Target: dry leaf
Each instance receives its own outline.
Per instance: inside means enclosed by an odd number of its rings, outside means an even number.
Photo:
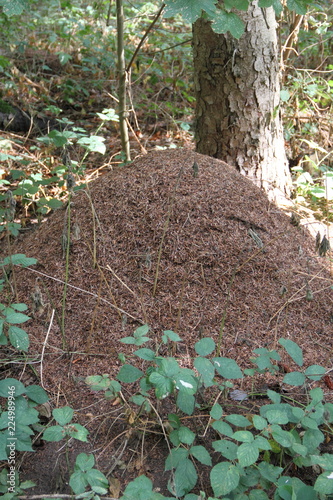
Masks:
[[[121,486],[120,487],[120,482],[117,478],[113,478],[113,477],[109,479],[109,491],[112,497],[116,499],[118,499],[120,494]]]

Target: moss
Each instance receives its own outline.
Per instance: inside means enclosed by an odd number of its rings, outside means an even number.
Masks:
[[[10,113],[14,111],[14,108],[8,103],[7,102],[0,99],[0,112],[5,113]]]

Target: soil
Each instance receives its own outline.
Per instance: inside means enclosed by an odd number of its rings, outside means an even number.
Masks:
[[[166,493],[168,474],[164,472],[164,459],[168,452],[160,427],[149,417],[134,426],[135,408],[118,400],[106,401],[101,392],[92,392],[84,382],[86,376],[106,373],[115,378],[121,365],[119,352],[129,356],[136,348],[118,342],[143,324],[148,324],[150,341],[147,347],[157,348],[164,330],[174,330],[182,339],[174,353],[182,366],[193,368],[194,345],[200,338],[208,336],[221,343],[221,355],[232,358],[243,368],[252,366],[250,360],[253,350],[260,347],[275,349],[281,336],[297,342],[303,349],[305,367],[315,363],[332,369],[332,279],[328,256],[321,258],[315,250],[315,242],[304,227],[293,225],[294,219],[270,202],[262,191],[226,163],[194,153],[189,149],[155,152],[139,157],[129,166],[114,168],[72,196],[67,208],[56,211],[40,228],[23,236],[16,242],[15,251],[38,259],[37,265],[15,272],[19,301],[30,304],[31,321],[26,324],[31,343],[29,354],[38,361],[32,365],[37,375],[35,382],[43,385],[49,394],[52,408],[69,405],[76,410],[76,419],[90,430],[90,444],[71,442],[70,459],[73,464],[78,451],[94,452],[98,469],[112,477],[115,486],[109,493],[115,498],[131,479],[145,473],[160,491]],[[33,493],[68,493],[64,444],[42,442],[35,454],[29,453],[22,465],[22,476],[38,483]],[[65,309],[65,336],[61,332],[62,304],[66,271],[66,252],[63,246],[70,219],[70,243],[68,281]],[[7,365],[3,376],[22,376],[22,368]],[[163,419],[172,408],[164,401],[157,409]],[[127,401],[135,389],[127,385],[122,389]],[[290,358],[284,357],[284,370],[296,367]],[[206,427],[207,419],[201,414],[195,425]],[[43,297],[39,306],[30,299],[36,293]],[[283,375],[279,374],[268,382],[280,384]],[[251,412],[255,403],[250,401],[241,403]],[[320,383],[328,400],[332,395],[324,384]],[[203,489],[206,474],[203,469],[199,488]],[[268,379],[258,377],[258,389]],[[236,387],[247,390],[246,379]],[[32,369],[26,366],[25,373],[34,378]],[[168,355],[167,347],[161,346],[161,355]],[[145,363],[136,361],[137,366],[145,371]],[[47,346],[41,360],[43,342]],[[227,404],[235,404],[229,397]]]

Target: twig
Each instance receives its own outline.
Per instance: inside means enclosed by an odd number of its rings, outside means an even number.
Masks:
[[[101,297],[100,300],[104,302],[117,311],[128,316],[134,320],[139,322],[143,324],[142,320],[133,316],[129,313],[122,309],[116,306],[107,300]],[[60,279],[54,277],[42,272],[36,270],[29,267],[27,267],[23,269],[25,269],[43,276],[49,279],[53,280],[62,284],[64,284],[64,281]],[[90,295],[96,298],[98,298],[98,294],[91,292],[75,286],[68,283],[67,287],[69,287],[85,294]]]
[[[126,71],[128,73],[138,53],[147,37],[159,18],[165,6],[164,2],[161,6],[152,22],[147,29],[140,41],[130,61],[127,66]]]
[[[137,297],[137,294],[130,288],[128,286],[115,272],[110,266],[111,265],[107,264],[106,269],[110,271],[113,275],[134,297]]]
[[[306,283],[293,294],[274,314],[270,319],[269,321],[269,325],[275,317],[286,307],[291,303],[306,297],[306,295],[299,297],[295,298],[302,290],[307,288],[312,281],[318,277],[318,275],[314,275],[310,280],[311,281],[306,281]],[[327,286],[313,293],[318,293],[329,288],[331,288],[331,286]]]
[[[43,364],[44,354],[48,339],[51,329],[53,322],[54,315],[55,311],[55,309],[53,309],[47,333],[45,339],[43,343],[43,346],[41,354],[40,369],[40,380],[41,386],[45,389],[43,382]]]

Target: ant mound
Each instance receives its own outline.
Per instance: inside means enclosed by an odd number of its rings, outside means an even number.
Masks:
[[[269,201],[262,191],[224,162],[186,150],[152,152],[137,159],[129,166],[117,168],[94,181],[85,189],[72,196],[71,204],[66,209],[55,212],[42,227],[19,241],[15,250],[38,259],[38,263],[30,269],[20,269],[16,276],[20,302],[30,303],[32,319],[26,324],[31,343],[29,352],[39,354],[48,332],[43,366],[44,386],[54,388],[67,370],[68,357],[60,355],[63,351],[73,353],[72,375],[117,374],[120,364],[118,352],[132,353],[137,347],[119,343],[120,339],[131,335],[140,325],[149,324],[150,347],[157,348],[164,330],[174,330],[181,338],[178,349],[186,367],[194,345],[201,337],[212,337],[221,349],[221,355],[235,359],[239,365],[245,367],[253,350],[259,347],[274,349],[279,338],[284,337],[297,342],[304,350],[305,364],[327,364],[331,351],[332,312],[331,279],[323,258],[316,255],[314,241],[303,228],[292,225],[289,217]],[[68,255],[65,249],[69,234],[71,238]]]

